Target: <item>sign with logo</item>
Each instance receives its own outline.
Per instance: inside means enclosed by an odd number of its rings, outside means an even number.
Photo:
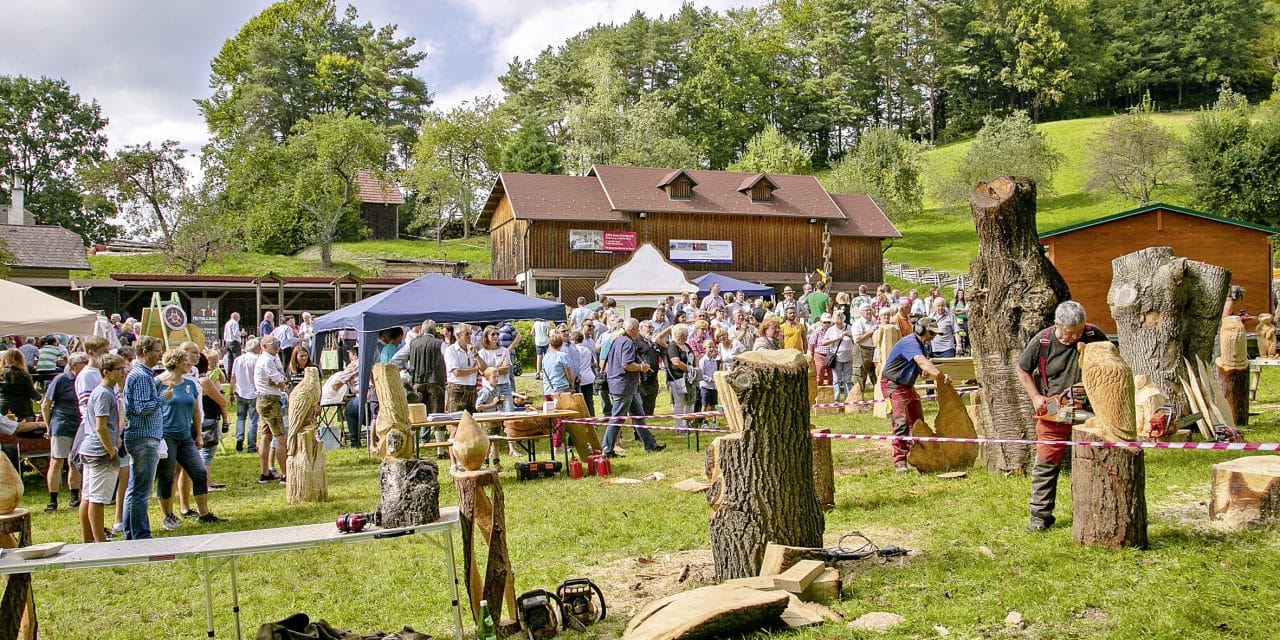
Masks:
[[[602,253],[635,252],[637,244],[637,233],[628,231],[576,230],[569,230],[569,237],[570,251],[575,252],[593,252]]]
[[[218,315],[219,309],[219,301],[215,298],[191,298],[191,323],[199,328],[207,338],[210,343],[221,338]]]
[[[732,241],[722,240],[699,240],[671,239],[669,243],[669,257],[672,262],[695,263],[731,263],[733,259]]]

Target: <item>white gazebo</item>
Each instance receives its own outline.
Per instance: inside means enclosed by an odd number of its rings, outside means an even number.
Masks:
[[[61,333],[80,336],[92,336],[96,317],[95,312],[39,291],[33,288],[6,280],[0,280],[0,300],[4,301],[7,310],[0,318],[0,335],[42,336],[53,333]]]
[[[616,300],[620,311],[624,317],[632,317],[633,311],[643,309],[653,309],[669,295],[678,297],[683,293],[697,294],[698,286],[688,280],[684,271],[670,262],[651,243],[645,243],[638,248],[629,260],[614,268],[602,284],[595,289],[596,295],[604,295]]]

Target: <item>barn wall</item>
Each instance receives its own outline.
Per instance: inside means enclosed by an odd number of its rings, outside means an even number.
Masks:
[[[399,218],[398,205],[367,203],[362,203],[361,208],[361,218],[371,231],[370,239],[377,240],[392,240],[398,238]]]
[[[1235,305],[1237,310],[1244,309],[1255,315],[1270,310],[1271,245],[1267,234],[1238,226],[1165,210],[1157,210],[1120,219],[1044,239],[1049,257],[1067,281],[1073,298],[1084,306],[1091,322],[1111,333],[1116,331],[1106,300],[1112,277],[1111,260],[1146,247],[1170,246],[1176,255],[1228,268],[1232,273],[1232,283],[1246,287],[1245,297]]]

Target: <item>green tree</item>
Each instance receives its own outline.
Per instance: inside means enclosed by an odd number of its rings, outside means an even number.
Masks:
[[[175,140],[166,140],[156,147],[149,142],[141,145],[128,145],[110,157],[99,162],[81,165],[79,173],[80,183],[90,197],[104,201],[125,215],[137,235],[154,237],[149,231],[158,231],[160,239],[167,248],[173,245],[178,213],[177,204],[186,193],[189,173],[181,164],[187,153]]]
[[[497,174],[505,129],[496,113],[493,101],[486,98],[471,104],[464,104],[445,113],[429,113],[417,142],[410,167],[406,171],[406,181],[418,195],[419,211],[416,229],[436,225],[438,241],[443,239],[443,228],[448,221],[456,219],[462,223],[464,237],[468,237]]]
[[[810,155],[796,143],[782,135],[775,126],[770,125],[750,139],[743,154],[727,169],[731,171],[804,175],[813,173]]]
[[[893,219],[898,220],[921,210],[921,193],[920,176],[921,170],[920,145],[909,141],[889,128],[874,128],[864,132],[858,146],[835,165],[824,181],[829,191],[845,193],[867,193]]]
[[[308,213],[319,246],[322,268],[332,267],[332,244],[344,218],[352,213],[358,205],[355,181],[359,170],[373,170],[379,177],[383,175],[379,168],[387,156],[390,146],[385,131],[380,125],[340,110],[318,115],[307,121],[300,122],[286,145],[286,152],[296,170],[286,188],[294,205]]]
[[[61,79],[42,78],[35,80],[22,76],[0,76],[0,175],[22,177],[26,191],[25,205],[41,223],[60,225],[78,234],[88,243],[111,240],[120,230],[109,222],[115,211],[97,206],[86,206],[74,181],[74,172],[79,165],[95,161],[105,156],[106,138],[103,132],[107,124],[96,101],[86,103]],[[0,189],[7,198],[9,186],[7,179]]]
[[[524,119],[502,148],[500,165],[503,171],[536,174],[560,174],[564,173],[562,155],[558,147],[552,144],[541,121],[534,117]]]
[[[1144,205],[1151,201],[1153,192],[1158,188],[1167,185],[1176,174],[1179,164],[1177,153],[1177,140],[1150,117],[1153,107],[1148,94],[1139,107],[1112,120],[1094,142],[1089,159],[1089,176],[1087,188],[1096,191],[1117,193]]]
[[[701,166],[698,151],[691,142],[679,134],[674,124],[675,114],[672,108],[661,103],[656,94],[649,93],[643,96],[625,112],[623,128],[615,155],[608,161],[622,165],[681,168],[693,168]]]
[[[167,252],[170,261],[188,274],[196,273],[204,264],[214,259],[222,261],[237,251],[233,233],[240,221],[223,209],[221,199],[212,191],[213,185],[206,181],[197,188],[189,191],[180,198],[177,204],[176,227],[173,234],[173,241]]]
[[[966,201],[970,189],[979,182],[1005,175],[1032,178],[1041,193],[1052,193],[1052,175],[1062,161],[1063,155],[1052,147],[1025,112],[1018,111],[1004,118],[986,117],[983,125],[956,167],[948,174],[943,174],[943,181],[935,186],[935,194],[940,200],[956,203]]]
[[[1270,107],[1259,109],[1255,121],[1242,105],[1243,97],[1224,87],[1214,109],[1197,114],[1191,125],[1181,153],[1190,178],[1193,197],[1198,207],[1218,215],[1269,225],[1280,223],[1280,165],[1275,159],[1280,156],[1280,110]]]
[[[589,90],[580,98],[569,104],[566,117],[566,126],[570,140],[566,149],[566,163],[571,172],[582,173],[594,164],[606,164],[613,161],[626,127],[625,110],[625,88],[623,78],[607,52],[597,52],[588,57],[583,63],[583,71],[589,82]]]

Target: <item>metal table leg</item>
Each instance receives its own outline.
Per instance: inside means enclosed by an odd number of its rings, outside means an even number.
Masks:
[[[454,636],[455,640],[463,640],[463,626],[460,605],[460,600],[452,534],[452,529],[445,529],[443,533],[444,537],[444,548],[447,573],[450,583],[451,603],[453,611],[455,629]]]
[[[207,638],[215,638],[215,633],[213,621],[213,615],[210,576],[211,572],[209,559],[206,557],[201,558],[201,570],[204,586]]]
[[[240,621],[240,609],[238,603],[238,591],[237,570],[236,557],[232,556],[229,560],[230,566],[231,589],[232,601],[232,609],[235,627],[236,640],[242,640],[241,626]]]

